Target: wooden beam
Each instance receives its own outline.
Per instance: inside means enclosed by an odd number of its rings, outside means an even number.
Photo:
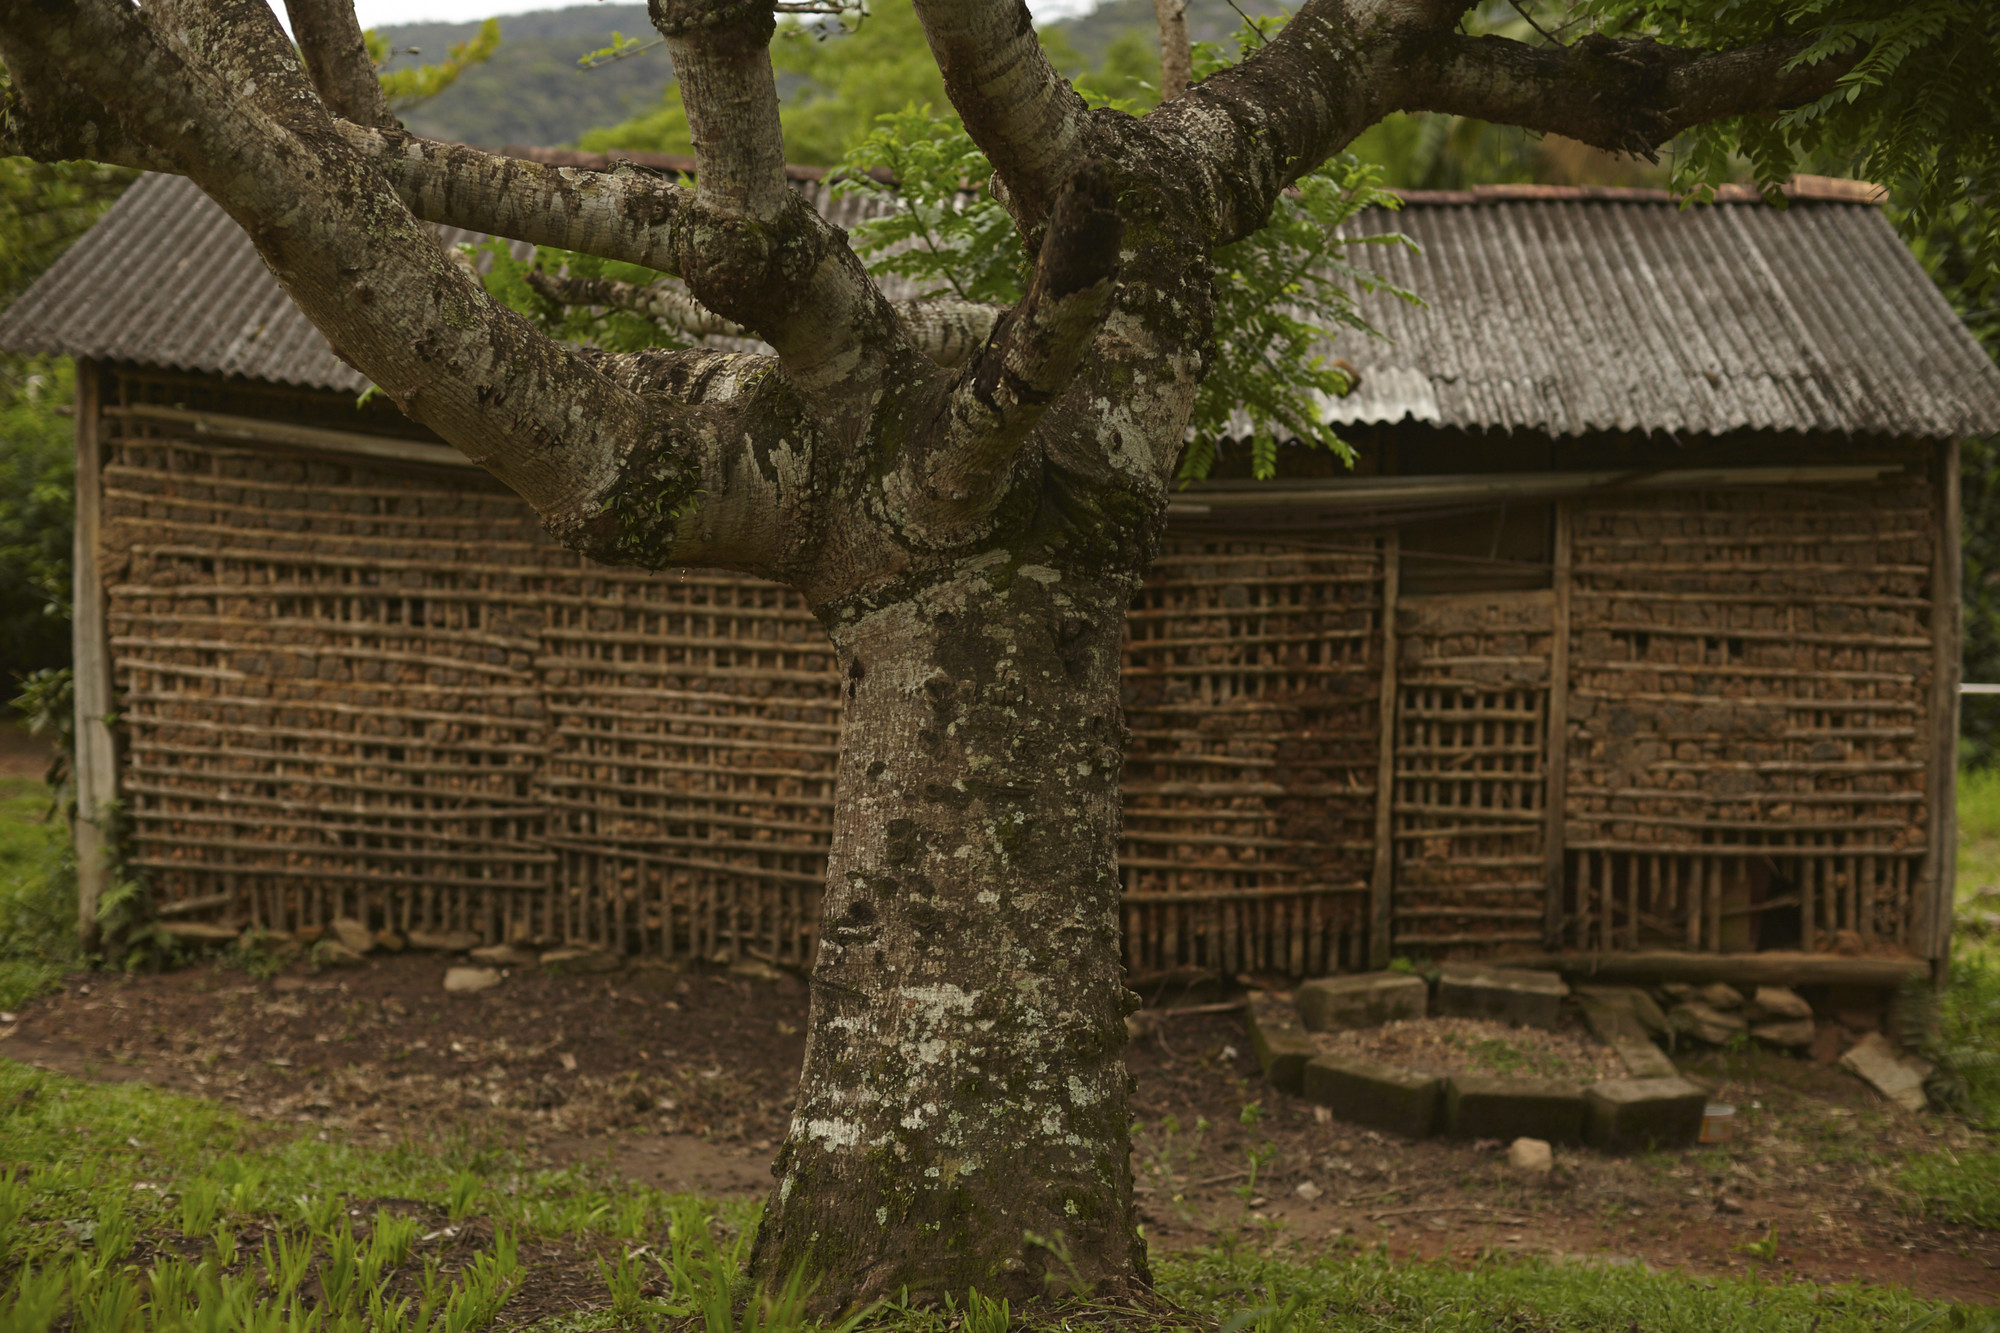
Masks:
[[[1392,528],[1384,536],[1382,546],[1381,638],[1383,657],[1379,701],[1374,863],[1372,881],[1370,945],[1370,967],[1375,970],[1385,969],[1390,961],[1394,858],[1393,815],[1395,791],[1395,728],[1398,705],[1398,641],[1397,626],[1400,561],[1400,532]]]
[[[1554,591],[1545,767],[1545,882],[1546,890],[1545,947],[1556,948],[1560,943],[1565,892],[1565,825],[1568,691],[1572,561],[1572,504],[1566,499],[1555,504],[1552,585]]]
[[[149,404],[104,408],[105,417],[149,421],[187,427],[191,436],[264,445],[275,445],[465,470],[476,470],[478,466],[453,446],[332,429],[296,425],[262,419],[179,409]]]
[[[1903,471],[1897,464],[1863,464],[1701,469],[1545,472],[1349,478],[1332,481],[1292,482],[1217,481],[1176,493],[1169,501],[1169,517],[1195,517],[1261,509],[1310,508],[1333,512],[1457,503],[1500,502],[1593,494],[1821,484],[1866,484]]]
[[[99,538],[102,521],[102,371],[96,361],[79,361],[76,372],[76,449],[73,617],[77,881],[79,935],[87,952],[97,945],[97,909],[110,878],[109,824],[117,801],[117,755],[109,718],[115,709],[105,583],[100,563]]]
[[[1962,668],[1961,452],[1956,440],[1941,445],[1933,494],[1937,510],[1932,599],[1933,640],[1932,739],[1928,778],[1930,823],[1926,873],[1912,931],[1912,942],[1931,962],[1934,981],[1942,985],[1949,967],[1955,906],[1957,824],[1955,804]]]
[[[1894,989],[1913,977],[1928,976],[1927,961],[1915,957],[1849,956],[1788,951],[1740,954],[1721,954],[1656,951],[1517,955],[1492,958],[1492,965],[1556,972],[1575,978],[1621,983],[1687,982],[1701,985],[1718,981],[1735,986],[1853,985]]]

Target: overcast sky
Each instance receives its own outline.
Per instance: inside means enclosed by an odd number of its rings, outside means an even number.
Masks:
[[[363,28],[429,21],[471,21],[493,16],[564,7],[548,0],[357,0],[357,13]],[[1089,9],[1094,0],[1030,0],[1030,8],[1038,20],[1052,20]],[[277,7],[282,15],[282,4]]]

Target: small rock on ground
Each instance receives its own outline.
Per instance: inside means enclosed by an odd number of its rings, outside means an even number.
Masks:
[[[475,992],[489,989],[500,984],[501,976],[497,969],[489,967],[452,967],[447,970],[444,980],[444,989],[448,992]]]
[[[335,939],[357,955],[369,952],[376,944],[374,933],[360,921],[350,918],[338,918],[331,923],[330,929]]]
[[[1549,1143],[1539,1139],[1521,1137],[1514,1140],[1508,1151],[1508,1164],[1511,1169],[1530,1175],[1547,1175],[1553,1168],[1552,1150]]]

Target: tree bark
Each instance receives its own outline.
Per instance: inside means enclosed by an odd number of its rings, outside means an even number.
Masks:
[[[897,600],[823,607],[845,681],[846,728],[805,1064],[792,1127],[773,1172],[779,1177],[756,1242],[752,1268],[770,1282],[798,1267],[839,1278],[821,1297],[830,1310],[909,1290],[914,1301],[977,1290],[1017,1301],[1077,1286],[1104,1296],[1131,1295],[1148,1281],[1143,1245],[1136,1237],[1127,1149],[1129,1079],[1121,1057],[1128,1000],[1120,968],[1117,855],[1123,730],[1118,697],[1123,611],[1138,581],[1136,570],[1063,571],[994,549]]]

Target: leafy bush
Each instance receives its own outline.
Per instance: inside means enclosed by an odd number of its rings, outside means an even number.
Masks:
[[[51,806],[46,788],[32,782],[17,780],[0,784],[0,1010],[14,1010],[55,983],[65,970],[79,962],[74,864],[66,823]]]
[[[66,665],[70,655],[69,617],[74,499],[74,453],[71,421],[59,412],[74,402],[73,368],[65,358],[0,358],[0,683],[9,683],[33,671]]]

